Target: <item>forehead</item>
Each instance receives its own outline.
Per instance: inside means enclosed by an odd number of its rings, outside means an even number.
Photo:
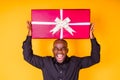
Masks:
[[[66,47],[67,47],[67,42],[63,40],[56,40],[53,45],[53,46],[62,45]]]

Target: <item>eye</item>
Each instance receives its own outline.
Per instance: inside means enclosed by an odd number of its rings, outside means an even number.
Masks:
[[[67,50],[67,48],[65,47],[63,47],[62,50]]]
[[[68,49],[65,47],[59,49],[55,47],[54,46],[53,50],[57,51],[61,50],[64,51]]]
[[[55,48],[52,49],[56,51],[57,50],[59,50],[59,49],[55,47]]]

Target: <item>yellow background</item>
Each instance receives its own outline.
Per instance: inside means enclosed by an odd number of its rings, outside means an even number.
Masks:
[[[80,71],[80,75],[79,80],[120,80],[120,74],[119,76],[120,70],[120,41],[120,35],[119,37],[120,31],[120,0],[1,0],[0,3],[0,80],[43,80],[42,73],[39,69],[34,67],[30,65],[25,61],[24,61],[22,53],[22,43],[25,39],[27,34],[26,22],[27,20],[31,20],[31,9],[53,9],[57,8],[58,9],[62,8],[62,9],[66,8],[73,9],[79,8],[78,9],[88,8],[86,9],[91,9],[91,22],[95,24],[95,29],[94,33],[97,39],[101,46],[101,62],[89,68],[84,69]],[[70,39],[72,40],[67,40],[69,44],[69,55],[85,56],[90,54],[90,43],[89,39],[80,39],[76,40]],[[52,50],[51,52],[52,46],[52,42],[53,44],[54,39],[37,39],[33,40],[33,47],[34,53],[35,53],[42,56],[51,55],[52,55]]]

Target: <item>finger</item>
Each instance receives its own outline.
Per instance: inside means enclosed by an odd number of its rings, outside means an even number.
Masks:
[[[91,24],[90,30],[91,34],[94,30],[94,24]]]
[[[91,30],[94,30],[94,24],[91,25]]]
[[[33,26],[32,25],[30,21],[27,21],[27,26],[29,27]]]
[[[29,21],[27,21],[27,28],[29,25]]]

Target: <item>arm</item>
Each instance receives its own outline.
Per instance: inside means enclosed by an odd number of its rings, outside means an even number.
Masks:
[[[27,22],[28,24],[27,28],[28,26],[28,35],[26,39],[23,43],[23,47],[22,45],[23,50],[23,54],[24,58],[26,61],[34,66],[39,67],[37,68],[42,68],[43,66],[43,58],[39,56],[33,54],[32,46],[31,39],[32,38],[31,35],[31,23],[29,22]]]
[[[93,25],[91,25],[90,33],[91,47],[92,48],[91,52],[91,56],[89,56],[81,58],[81,62],[82,68],[85,68],[95,64],[99,62],[100,60],[100,46],[97,41],[93,34]]]

